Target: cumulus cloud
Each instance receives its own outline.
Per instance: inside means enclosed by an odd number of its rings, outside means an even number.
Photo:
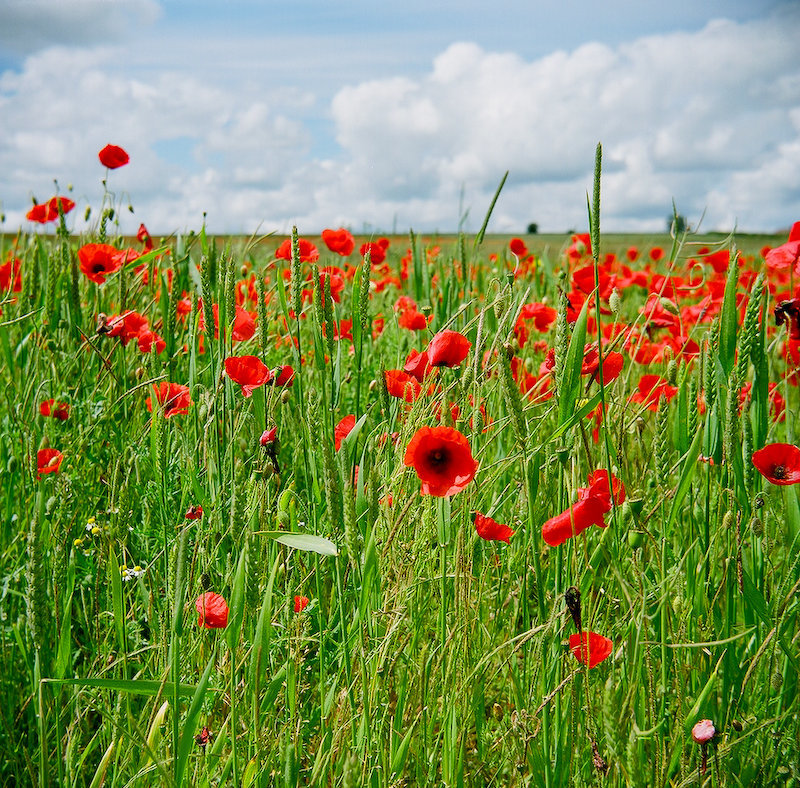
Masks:
[[[698,31],[643,37],[614,47],[595,42],[530,60],[514,53],[489,51],[471,42],[455,43],[440,52],[425,73],[356,81],[324,97],[309,70],[306,82],[282,90],[252,72],[213,79],[213,68],[185,65],[167,52],[161,68],[157,48],[145,58],[134,44],[114,43],[100,47],[49,47],[27,57],[21,68],[0,75],[0,195],[10,228],[22,224],[31,197],[51,197],[54,177],[63,186],[70,181],[82,203],[98,206],[102,192],[97,151],[110,141],[130,152],[132,164],[110,174],[109,187],[137,210],[125,230],[144,220],[155,233],[199,227],[204,211],[213,232],[286,231],[294,222],[309,234],[326,226],[452,231],[469,208],[468,228],[476,229],[505,170],[511,172],[489,230],[518,232],[535,220],[544,232],[586,227],[586,203],[597,141],[604,145],[602,221],[606,230],[662,231],[674,197],[679,211],[694,222],[705,212],[706,229],[773,230],[800,218],[800,70],[794,49],[800,14],[789,6],[767,18],[744,22],[716,20]],[[312,60],[287,49],[282,68],[300,75]],[[146,0],[116,4],[127,11],[158,7]],[[336,141],[319,142],[329,128]]]

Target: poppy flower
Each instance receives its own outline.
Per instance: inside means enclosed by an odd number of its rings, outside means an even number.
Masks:
[[[344,439],[352,430],[355,424],[355,415],[347,415],[340,420],[334,429],[335,449],[338,452]]]
[[[271,370],[271,379],[267,381],[268,385],[279,386],[292,386],[294,381],[294,369],[289,365],[279,365]]]
[[[188,409],[191,403],[189,387],[184,385],[168,382],[163,382],[158,385],[153,385],[153,390],[156,396],[158,405],[163,406],[164,410],[164,416],[167,418],[177,415],[184,415],[188,413]],[[146,401],[148,410],[152,413],[153,409],[152,397],[148,397]]]
[[[403,311],[398,319],[398,324],[402,327],[413,331],[423,330],[427,327],[428,321],[424,314],[416,310],[416,308],[411,308]]]
[[[753,453],[752,458],[754,466],[772,484],[784,486],[800,483],[800,448],[792,444],[780,443],[771,443]]]
[[[261,446],[267,448],[274,447],[277,440],[277,425],[269,429],[265,429],[260,437],[259,442]]]
[[[385,261],[386,255],[386,249],[388,245],[384,246],[379,242],[369,242],[361,245],[359,252],[363,258],[369,251],[371,265],[379,265]]]
[[[450,330],[444,330],[434,335],[430,341],[427,348],[428,362],[431,367],[456,367],[466,358],[472,343],[463,335],[458,332]]]
[[[40,414],[45,417],[52,417],[62,421],[69,419],[70,409],[69,404],[52,399],[48,399],[40,403],[39,410]]]
[[[474,477],[478,468],[478,463],[474,458],[467,438],[455,428],[440,427],[422,427],[415,433],[407,447],[404,459],[405,466],[413,466],[421,482],[421,494],[428,494],[440,497],[451,496],[464,489]]]
[[[298,247],[300,258],[300,262],[316,262],[319,258],[319,253],[315,245],[306,239],[299,238],[298,241]],[[276,259],[283,259],[289,261],[292,259],[292,246],[291,239],[286,239],[278,248],[275,253]]]
[[[509,251],[516,256],[520,258],[525,258],[528,254],[528,250],[523,240],[519,238],[512,238],[509,243]]]
[[[345,257],[350,255],[353,251],[355,247],[355,241],[351,233],[343,227],[337,230],[328,229],[322,230],[322,238],[330,251]]]
[[[413,403],[418,398],[422,391],[422,387],[417,379],[403,370],[386,370],[384,374],[384,378],[389,395],[393,397],[402,399],[408,403]]]
[[[136,236],[138,241],[144,244],[145,251],[151,251],[154,247],[152,238],[148,230],[145,225],[141,223]]]
[[[129,162],[129,155],[123,148],[108,143],[98,154],[99,159],[102,164],[109,169],[115,169],[125,165]]]
[[[591,669],[603,661],[611,654],[613,647],[613,641],[595,632],[571,633],[569,640],[570,649],[577,660]]]
[[[668,402],[677,394],[678,389],[659,376],[654,374],[646,374],[640,379],[636,392],[635,390],[628,400],[630,402],[643,404],[652,411],[657,411],[661,395],[663,394]]]
[[[589,487],[578,489],[579,498],[577,502],[560,514],[549,519],[542,527],[542,537],[549,546],[558,546],[570,538],[579,534],[593,524],[604,529],[606,526],[604,515],[612,509],[611,499],[612,491],[616,504],[620,505],[625,500],[625,488],[621,481],[612,475],[611,489],[609,485],[607,471],[600,469],[589,475],[588,480]]]
[[[82,246],[78,251],[78,257],[81,272],[93,282],[100,285],[104,284],[106,276],[117,272],[122,266],[124,262],[124,257],[116,247],[105,244],[92,243]]]
[[[45,203],[34,205],[25,216],[28,220],[43,224],[51,222],[59,218],[59,210],[65,215],[71,211],[75,206],[74,202],[68,198],[64,197],[54,197]]]
[[[111,337],[119,337],[124,347],[133,339],[137,339],[149,329],[149,321],[145,316],[133,311],[129,311],[122,314],[109,317],[100,314],[97,333]]]
[[[7,262],[0,266],[0,293],[4,293],[10,291],[17,293],[21,292],[22,288],[21,271],[21,263],[19,259],[13,258],[9,255]]]
[[[228,622],[229,608],[224,598],[220,595],[214,592],[206,592],[196,599],[195,606],[199,615],[198,620],[198,626],[211,629],[221,629],[226,627]]]
[[[41,479],[42,475],[50,473],[58,473],[63,459],[63,455],[59,450],[51,448],[46,448],[37,451],[37,470],[38,472],[37,479]]]
[[[426,375],[431,371],[427,350],[420,353],[415,349],[412,349],[407,358],[402,371],[414,377],[421,383]]]
[[[475,512],[473,515],[473,520],[477,534],[483,539],[487,541],[502,541],[510,545],[510,538],[515,533],[508,525],[502,524],[485,515]]]
[[[270,371],[258,357],[251,355],[244,356],[233,356],[225,359],[225,370],[229,378],[235,383],[239,384],[244,397],[249,398],[252,394],[253,390],[267,383],[272,376]]]
[[[154,345],[158,355],[166,349],[166,341],[158,334],[148,329],[140,333],[137,337],[137,341],[139,349],[142,353],[151,353]]]
[[[203,518],[203,510],[202,506],[198,505],[191,505],[185,514],[185,519],[190,520],[197,520]]]
[[[294,611],[296,614],[302,612],[306,608],[310,601],[308,597],[299,595],[294,596]]]

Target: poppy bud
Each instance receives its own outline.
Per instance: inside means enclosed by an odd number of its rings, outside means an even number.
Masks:
[[[571,615],[576,628],[579,632],[582,630],[581,619],[581,595],[579,590],[577,587],[571,586],[565,593],[565,603]]]
[[[281,393],[281,395],[280,400],[282,404],[287,404],[290,398],[290,392],[286,389],[284,389]]]
[[[707,719],[703,719],[696,723],[692,729],[692,737],[695,742],[699,744],[705,744],[713,738],[716,734],[716,730],[712,721]]]
[[[275,426],[271,428],[264,430],[259,440],[261,446],[266,448],[273,447],[277,440],[277,427]]]

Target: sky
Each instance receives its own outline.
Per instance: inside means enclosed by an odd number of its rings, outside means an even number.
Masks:
[[[134,232],[142,221],[155,236],[206,228],[213,233],[286,233],[296,224],[301,235],[344,226],[357,233],[478,231],[503,173],[509,172],[488,231],[522,234],[531,222],[552,233],[586,229],[596,144],[603,144],[601,231],[662,233],[673,207],[700,231],[777,232],[800,220],[800,2],[796,0],[678,0],[667,2],[496,0],[371,0],[283,0],[0,0],[0,230],[33,229],[24,216],[32,204],[66,192],[78,205],[69,218],[76,232],[93,229],[107,184],[123,232]],[[129,152],[130,164],[107,173],[96,155],[109,142]]]

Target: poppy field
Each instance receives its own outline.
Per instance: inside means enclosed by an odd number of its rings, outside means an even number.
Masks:
[[[733,236],[712,245],[686,231],[661,244],[610,246],[601,232],[601,149],[587,216],[587,230],[540,251],[530,235],[491,245],[483,227],[477,235],[429,242],[417,236],[357,239],[345,228],[233,242],[198,233],[158,240],[142,224],[136,238],[119,235],[113,171],[130,163],[126,151],[111,144],[99,152],[97,204],[77,205],[63,193],[31,207],[27,226],[0,247],[0,355],[2,359],[0,543],[0,783],[43,786],[584,786],[790,785],[800,783],[798,690],[800,587],[800,449],[794,427],[800,401],[800,226],[758,248]],[[72,219],[82,210],[97,218],[90,233],[74,235]]]

